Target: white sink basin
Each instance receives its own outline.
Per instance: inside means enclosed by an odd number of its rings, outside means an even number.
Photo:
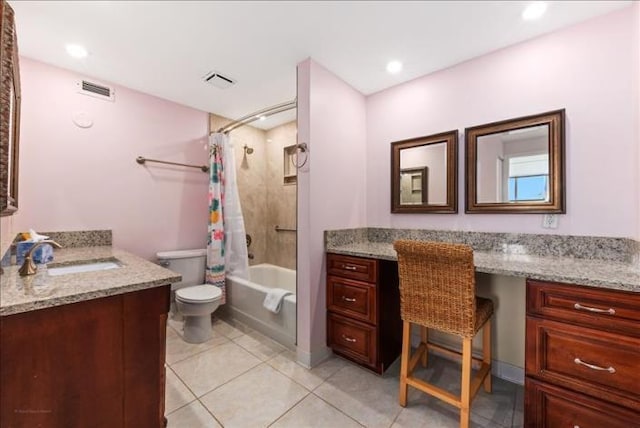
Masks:
[[[119,268],[122,266],[118,263],[113,261],[106,261],[104,262],[95,262],[83,264],[78,264],[66,266],[48,268],[47,271],[49,276],[55,276],[79,273],[107,270]]]

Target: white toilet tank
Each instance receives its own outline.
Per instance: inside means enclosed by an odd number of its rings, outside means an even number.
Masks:
[[[158,264],[182,275],[182,281],[177,283],[172,284],[172,291],[183,287],[203,284],[205,279],[206,261],[206,249],[197,249],[195,250],[184,250],[161,252],[156,253]]]

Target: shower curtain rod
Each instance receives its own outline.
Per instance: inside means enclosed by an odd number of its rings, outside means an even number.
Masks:
[[[295,108],[297,105],[297,101],[295,98],[294,100],[278,104],[252,113],[242,117],[242,118],[235,120],[217,130],[219,132],[227,133],[237,128],[245,125],[259,119],[260,116],[269,116]]]

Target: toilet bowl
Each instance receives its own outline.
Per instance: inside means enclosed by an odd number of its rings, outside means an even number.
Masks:
[[[201,343],[206,341],[212,337],[211,315],[218,307],[221,299],[222,293],[221,289],[212,285],[198,285],[182,288],[176,291],[175,296],[176,306],[179,313],[183,315],[184,319],[183,331],[184,335],[184,340],[190,343]]]
[[[222,289],[210,284],[203,284],[205,276],[206,262],[206,250],[186,250],[163,252],[157,252],[158,264],[182,275],[182,281],[171,285],[172,294],[171,305],[172,318],[177,318],[176,315],[180,315],[184,321],[183,328],[183,339],[190,343],[201,343],[207,341],[212,335],[211,315],[219,306],[222,296]]]

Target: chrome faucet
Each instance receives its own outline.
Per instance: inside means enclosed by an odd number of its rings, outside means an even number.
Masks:
[[[35,274],[37,269],[32,259],[32,253],[43,244],[50,244],[56,248],[62,248],[62,246],[56,242],[52,240],[43,240],[35,243],[28,251],[25,256],[24,262],[19,270],[20,276],[24,276],[31,275]]]

